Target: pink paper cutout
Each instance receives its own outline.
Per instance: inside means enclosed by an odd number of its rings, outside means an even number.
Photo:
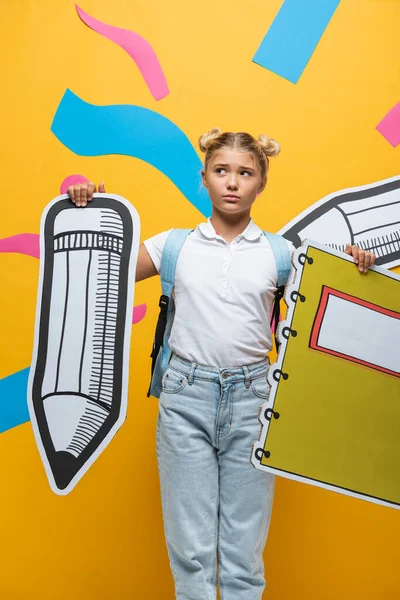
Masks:
[[[135,306],[133,312],[132,320],[132,324],[136,324],[143,320],[146,314],[147,310],[147,305],[145,304],[140,304],[142,305]]]
[[[19,234],[6,238],[0,239],[0,253],[17,253],[22,254],[36,258],[40,258],[39,247],[39,234],[26,233],[24,234]],[[132,317],[132,325],[136,324],[143,320],[147,311],[147,304],[142,304],[134,307]]]
[[[19,234],[6,238],[0,239],[0,252],[20,253],[37,258],[39,258],[39,234],[26,233],[24,234]]]
[[[64,194],[67,193],[67,190],[70,185],[74,185],[79,183],[90,182],[87,178],[82,175],[77,174],[73,174],[66,177],[63,181],[60,187],[60,194]]]
[[[78,5],[75,5],[79,16],[86,25],[107,39],[117,44],[127,52],[135,62],[145,80],[148,87],[153,96],[156,100],[160,100],[169,94],[169,88],[161,66],[154,50],[148,41],[135,32],[106,24],[85,13]]]
[[[394,148],[400,143],[400,102],[398,102],[385,116],[377,126],[376,128]]]

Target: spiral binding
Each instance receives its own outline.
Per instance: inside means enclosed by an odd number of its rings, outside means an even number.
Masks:
[[[296,302],[298,298],[302,303],[306,301],[306,297],[298,292],[299,291],[295,290],[291,292],[290,297],[293,302]]]
[[[280,413],[275,411],[271,408],[267,408],[264,413],[264,416],[266,420],[271,421],[272,417],[276,418],[274,419],[279,419],[280,415]]]
[[[288,340],[290,335],[292,335],[292,337],[296,337],[297,335],[297,331],[287,326],[285,326],[282,330],[281,334],[284,338]]]
[[[273,372],[272,376],[275,381],[278,382],[279,382],[281,377],[285,380],[287,380],[289,378],[289,374],[284,372],[283,371],[279,369],[275,369]]]
[[[276,420],[280,418],[280,413],[272,409],[274,408],[266,408],[264,412],[264,417],[266,421],[271,422],[273,418]],[[281,378],[286,381],[289,377],[289,374],[279,369],[274,369],[272,373],[272,378],[278,383]],[[256,459],[260,462],[262,461],[263,457],[270,458],[271,452],[260,447],[256,449],[254,454]],[[297,337],[298,333],[296,330],[288,326],[282,328],[281,334],[287,341],[290,336]],[[290,299],[295,303],[299,300],[303,303],[306,301],[306,297],[297,290],[293,290],[290,295]],[[298,262],[303,266],[307,263],[311,265],[315,260],[304,253],[298,255]]]
[[[261,448],[257,448],[257,449],[255,452],[255,457],[260,463],[263,457],[268,458],[270,457],[270,452]]]
[[[299,254],[298,259],[299,263],[303,266],[305,265],[305,262],[308,262],[308,264],[313,264],[314,260],[313,258],[308,256],[304,253],[300,253],[302,254]],[[303,258],[304,260],[304,261],[302,260]]]

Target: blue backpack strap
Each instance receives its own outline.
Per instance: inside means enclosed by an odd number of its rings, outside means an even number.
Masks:
[[[162,294],[170,298],[175,280],[175,274],[177,262],[180,252],[185,241],[192,229],[172,229],[168,236],[163,251],[160,272],[162,290]]]
[[[148,395],[159,397],[161,390],[161,385],[162,377],[168,365],[171,354],[171,350],[169,344],[169,340],[174,314],[174,302],[171,296],[175,278],[176,267],[179,255],[184,243],[192,229],[174,229],[169,234],[165,243],[162,256],[160,272],[162,290],[162,294],[159,303],[160,311],[155,334],[151,356],[152,360],[152,365],[151,370],[152,376]]]
[[[290,253],[287,241],[280,235],[264,231],[263,233],[267,238],[271,246],[275,258],[278,275],[277,288],[286,285],[292,268]]]

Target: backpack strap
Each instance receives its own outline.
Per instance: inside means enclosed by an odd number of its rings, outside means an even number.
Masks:
[[[174,284],[177,261],[181,250],[186,239],[193,229],[173,229],[168,236],[163,251],[160,272],[162,290],[162,294],[169,298],[171,295]]]
[[[278,275],[277,287],[285,286],[288,280],[292,267],[289,248],[286,239],[279,235],[264,231],[263,233],[267,238],[272,248],[276,263]]]
[[[284,290],[292,268],[290,252],[287,242],[282,236],[268,232],[263,231],[271,246],[274,256],[276,264],[278,276],[277,283],[277,289],[273,306],[270,323],[273,333],[276,334],[276,331],[279,323],[280,311],[280,302],[284,295]],[[280,344],[279,344],[275,335],[275,344],[278,352]]]
[[[179,255],[185,241],[192,229],[173,229],[168,236],[163,251],[161,263],[160,274],[162,289],[162,293],[159,303],[160,310],[151,354],[152,361],[151,372],[152,378],[155,371],[158,358],[162,347],[162,364],[168,361],[170,352],[168,342],[170,327],[166,333],[168,317],[173,312],[173,302],[171,295],[174,284],[175,278],[176,267]],[[151,384],[147,395],[150,395]],[[164,352],[164,345],[166,347]]]

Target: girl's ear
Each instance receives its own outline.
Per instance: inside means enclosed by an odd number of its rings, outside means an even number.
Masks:
[[[202,180],[203,184],[207,189],[206,174],[204,168],[201,172]]]
[[[265,188],[267,183],[267,176],[264,181],[259,188],[257,195],[258,196],[260,195]]]

